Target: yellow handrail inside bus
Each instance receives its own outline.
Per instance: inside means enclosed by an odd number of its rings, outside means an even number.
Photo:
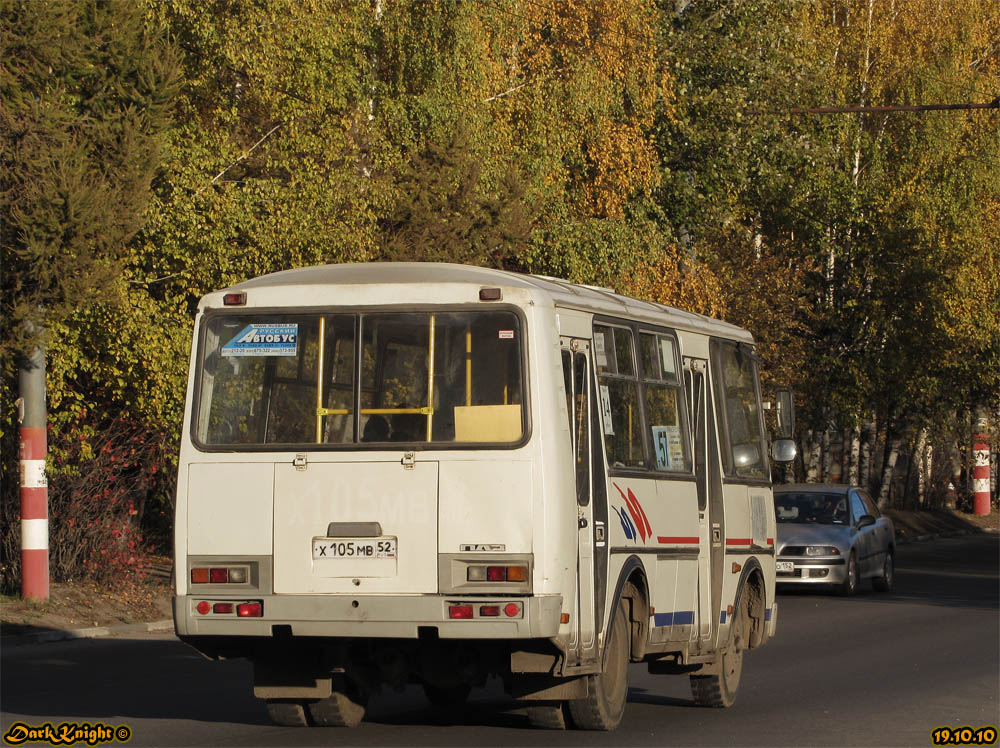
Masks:
[[[321,316],[319,320],[318,363],[316,404],[316,444],[322,443],[322,436],[323,414],[323,378],[325,343],[325,317]]]
[[[466,406],[471,406],[472,402],[472,360],[471,356],[472,350],[472,338],[471,331],[467,324],[466,337],[466,395],[465,402]]]
[[[436,317],[431,313],[429,321],[429,349],[427,398],[428,400],[427,427],[426,440],[432,441],[433,404],[434,366]]]

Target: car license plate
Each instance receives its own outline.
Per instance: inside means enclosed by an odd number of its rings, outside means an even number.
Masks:
[[[379,538],[313,538],[312,555],[313,560],[328,559],[332,560],[347,559],[353,560],[380,559],[395,559],[397,550],[397,539],[393,537],[383,537]]]
[[[794,572],[794,562],[788,561],[776,561],[776,572]]]

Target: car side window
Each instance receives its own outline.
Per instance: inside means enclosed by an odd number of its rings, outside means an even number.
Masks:
[[[861,497],[866,507],[867,513],[870,514],[877,519],[882,515],[871,497],[865,491],[859,491],[858,493]]]
[[[857,523],[862,516],[869,513],[859,494],[855,491],[850,493],[851,508],[854,522]]]

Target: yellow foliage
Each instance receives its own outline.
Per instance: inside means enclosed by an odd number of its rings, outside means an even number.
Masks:
[[[623,294],[633,297],[663,304],[687,311],[718,317],[725,316],[726,306],[722,283],[707,265],[685,258],[685,252],[674,245],[666,247],[661,257],[652,260],[644,258],[638,262],[634,274],[624,279],[621,290]]]

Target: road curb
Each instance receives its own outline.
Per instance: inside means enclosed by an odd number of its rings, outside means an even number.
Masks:
[[[172,619],[134,624],[126,624],[65,630],[51,630],[19,635],[4,636],[0,641],[4,647],[48,643],[68,640],[98,638],[119,635],[173,631],[174,627]]]

